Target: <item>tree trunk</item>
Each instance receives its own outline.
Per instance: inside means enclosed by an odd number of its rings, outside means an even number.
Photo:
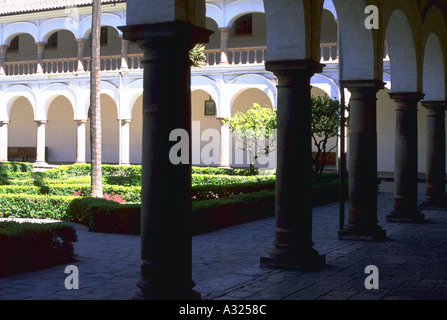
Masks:
[[[90,125],[91,137],[91,197],[103,197],[102,182],[102,177],[101,166],[102,162],[101,155],[102,151],[101,146],[102,141],[101,134],[101,117],[100,94],[100,34],[101,12],[101,0],[93,0],[92,7],[92,45],[91,70],[90,93],[90,107],[91,121]]]

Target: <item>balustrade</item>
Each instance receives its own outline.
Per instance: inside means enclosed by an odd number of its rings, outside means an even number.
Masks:
[[[265,65],[267,46],[260,46],[258,47],[228,48],[226,53],[228,61],[225,65],[239,66],[244,65]],[[78,72],[78,58],[61,58],[57,59],[42,59],[43,72],[46,74],[62,74]],[[37,72],[38,60],[28,61],[4,62],[6,76],[17,76],[34,74]],[[337,43],[323,43],[320,45],[321,55],[320,63],[338,63],[339,57]],[[101,71],[117,71],[121,69],[121,64],[122,60],[120,55],[114,55],[112,56],[105,56],[101,57]],[[220,49],[209,49],[204,51],[205,59],[204,67],[211,66],[219,66],[222,53]],[[128,70],[142,70],[142,61],[143,54],[127,54]],[[84,57],[82,61],[85,73],[91,70],[91,57]],[[388,48],[385,42],[384,53],[384,61],[389,60]]]

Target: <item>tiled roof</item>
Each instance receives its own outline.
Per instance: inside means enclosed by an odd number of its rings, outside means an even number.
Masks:
[[[73,6],[90,5],[92,2],[92,0],[0,0],[0,15],[14,14],[19,13],[39,11],[53,9],[59,9],[68,7]],[[117,0],[102,0],[102,3],[123,2],[119,0]]]

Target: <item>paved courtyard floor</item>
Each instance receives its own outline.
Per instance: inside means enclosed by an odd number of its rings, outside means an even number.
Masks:
[[[193,237],[193,279],[197,282],[196,289],[204,300],[375,300],[389,299],[410,300],[447,300],[447,210],[425,210],[427,222],[423,224],[397,223],[386,223],[385,216],[390,212],[393,202],[393,182],[382,182],[380,189],[378,217],[379,223],[387,232],[388,240],[380,243],[337,240],[338,220],[338,203],[317,207],[313,210],[314,248],[326,256],[327,267],[320,271],[312,272],[289,271],[259,267],[259,259],[271,249],[274,236],[274,218],[269,218]],[[105,234],[88,232],[84,226],[77,225],[78,241],[75,248],[79,260],[73,264],[79,269],[79,290],[67,290],[64,284],[67,276],[64,265],[0,279],[0,300],[6,300],[128,300],[137,289],[136,284],[139,279],[140,236]],[[370,265],[377,266],[379,273],[379,288],[368,290],[365,286],[365,279],[370,275],[365,273],[365,268]],[[422,200],[424,184],[419,184]]]

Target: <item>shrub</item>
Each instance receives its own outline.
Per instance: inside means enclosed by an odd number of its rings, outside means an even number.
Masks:
[[[15,172],[33,172],[34,166],[32,163],[14,162],[1,162],[0,165],[0,174],[10,173]]]
[[[44,219],[46,218],[60,220],[66,220],[66,213],[69,203],[76,197],[68,196],[31,195],[23,194],[5,194],[0,197],[0,217],[34,218],[39,219]]]
[[[77,237],[75,229],[70,226],[62,224],[43,224],[29,223],[7,222],[0,222],[0,276],[6,276],[22,272],[37,270],[55,265],[67,263],[75,261],[75,256],[73,243],[77,241]]]

